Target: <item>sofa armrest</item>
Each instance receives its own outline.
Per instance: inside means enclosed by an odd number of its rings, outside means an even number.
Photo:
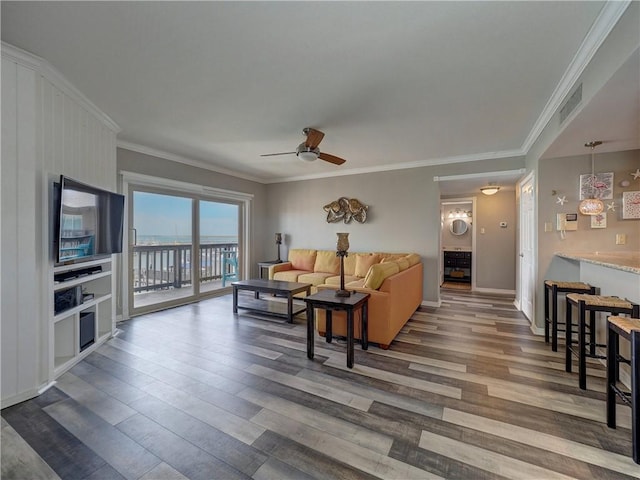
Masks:
[[[293,269],[292,264],[291,262],[281,262],[283,263],[276,264],[269,266],[269,273],[268,277],[269,279],[273,279],[276,272],[291,270]]]

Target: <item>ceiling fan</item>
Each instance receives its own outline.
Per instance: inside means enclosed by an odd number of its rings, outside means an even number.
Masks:
[[[344,164],[346,160],[333,155],[321,152],[318,147],[324,136],[324,133],[309,127],[303,128],[303,134],[307,137],[305,142],[301,143],[297,148],[296,151],[267,154],[263,154],[259,156],[271,156],[291,154],[296,154],[302,161],[311,162],[320,159],[333,164],[338,165]]]

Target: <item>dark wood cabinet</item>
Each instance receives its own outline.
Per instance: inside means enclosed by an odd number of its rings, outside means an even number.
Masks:
[[[472,252],[456,251],[444,251],[444,281],[451,282],[471,283],[472,259]]]

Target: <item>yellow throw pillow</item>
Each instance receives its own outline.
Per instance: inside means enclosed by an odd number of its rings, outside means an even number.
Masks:
[[[405,257],[408,261],[409,262],[409,266],[412,266],[417,264],[421,262],[421,260],[420,256],[414,253],[410,254]]]
[[[386,278],[399,272],[401,270],[396,262],[390,262],[386,263],[380,263],[372,265],[365,278],[364,287],[377,290],[382,284]]]
[[[356,259],[355,276],[360,277],[365,277],[369,271],[371,266],[380,262],[381,258],[378,254],[356,254]]]
[[[317,253],[313,270],[315,272],[331,273],[335,274],[339,274],[339,268],[340,263],[335,251],[319,250]]]
[[[383,258],[382,262],[390,262],[395,261],[406,256],[406,254],[402,253],[398,254],[394,254],[384,253],[385,254],[381,254]]]
[[[395,263],[397,263],[401,272],[409,268],[409,260],[405,258],[401,258],[395,261]]]
[[[310,249],[293,249],[289,251],[289,255],[288,257],[293,269],[296,270],[313,271],[317,251]]]

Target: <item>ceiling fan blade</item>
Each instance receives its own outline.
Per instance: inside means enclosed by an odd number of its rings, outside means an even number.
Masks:
[[[305,143],[306,146],[312,149],[316,149],[324,137],[324,133],[320,131],[311,128],[307,128],[307,139]]]
[[[292,152],[284,152],[267,154],[263,154],[259,155],[262,157],[269,156],[274,156],[291,154],[295,154],[298,153],[294,151]]]
[[[341,165],[347,161],[339,157],[329,154],[321,152],[318,157],[323,160],[336,165]]]

